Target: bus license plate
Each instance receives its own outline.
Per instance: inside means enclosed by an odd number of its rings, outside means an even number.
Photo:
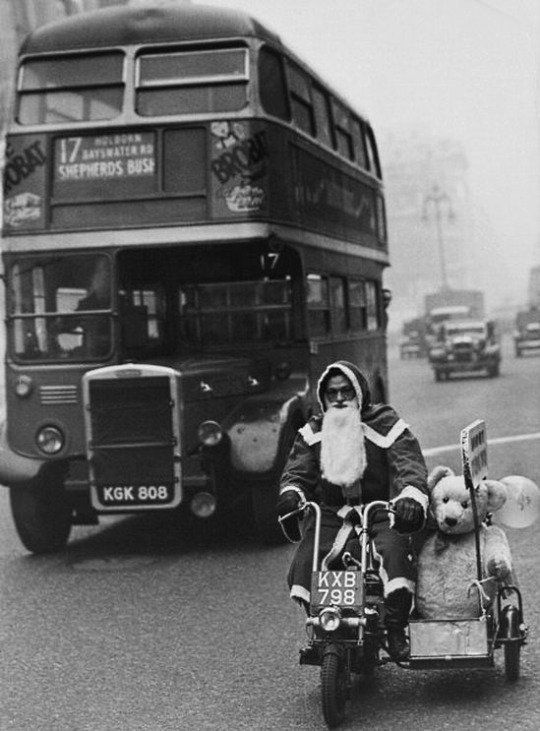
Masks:
[[[329,606],[352,607],[362,605],[363,587],[362,572],[358,571],[320,571],[312,573],[312,579],[311,604],[314,606]]]
[[[174,493],[172,485],[162,484],[154,485],[97,485],[97,495],[100,505],[105,508],[132,507],[153,507],[170,503],[173,499]]]

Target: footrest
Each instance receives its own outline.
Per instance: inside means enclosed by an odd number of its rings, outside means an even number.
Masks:
[[[458,656],[453,656],[442,656],[436,657],[432,656],[426,657],[415,656],[409,658],[407,664],[410,669],[438,669],[467,668],[490,667],[494,665],[494,660],[492,655]]]
[[[409,623],[410,655],[411,666],[435,666],[448,667],[451,662],[456,666],[470,666],[483,663],[491,664],[492,660],[488,638],[488,623],[484,618],[467,620],[414,620]]]

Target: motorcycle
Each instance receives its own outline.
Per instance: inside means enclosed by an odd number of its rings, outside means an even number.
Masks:
[[[279,519],[282,526],[292,517],[304,517],[311,511],[315,518],[311,595],[306,627],[309,645],[300,651],[300,665],[321,666],[321,694],[323,717],[330,728],[337,726],[344,720],[355,674],[369,676],[380,666],[391,661],[388,650],[384,620],[383,586],[373,548],[370,527],[374,514],[380,511],[392,512],[391,504],[384,501],[374,501],[356,508],[360,521],[355,527],[360,547],[360,560],[347,551],[342,556],[342,567],[336,570],[330,569],[325,562],[319,563],[321,508],[317,503],[306,501],[295,510]],[[482,667],[494,665],[494,650],[503,646],[506,677],[511,681],[519,678],[520,650],[526,639],[521,593],[516,586],[499,587],[495,602],[487,607],[482,601],[483,592],[480,579],[477,583],[481,611],[479,619],[463,620],[432,620],[412,619],[409,623],[410,655],[407,661],[395,661],[400,667],[411,669],[437,669],[461,667]]]

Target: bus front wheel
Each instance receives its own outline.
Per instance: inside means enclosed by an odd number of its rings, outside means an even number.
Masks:
[[[10,487],[10,502],[13,519],[19,538],[27,550],[35,554],[45,554],[59,551],[66,547],[71,528],[71,511],[62,486],[54,484],[50,485],[39,484],[26,487]]]

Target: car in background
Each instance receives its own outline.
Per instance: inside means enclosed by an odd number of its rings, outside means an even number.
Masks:
[[[522,357],[524,352],[540,352],[540,309],[535,306],[531,306],[528,311],[519,312],[516,317],[514,335],[513,333],[515,357]]]
[[[410,359],[423,358],[427,357],[429,347],[428,334],[428,327],[425,317],[416,317],[403,322],[401,330],[401,336],[399,340],[399,353],[401,359]]]
[[[522,357],[524,352],[529,352],[533,351],[540,352],[540,322],[528,323],[523,330],[515,334],[514,341],[515,353],[516,357]]]
[[[404,360],[420,358],[424,356],[423,347],[423,343],[417,331],[411,331],[401,338],[400,337],[399,346],[400,359]]]
[[[441,324],[437,339],[430,349],[428,358],[437,382],[449,379],[452,374],[475,373],[483,373],[491,378],[499,375],[501,358],[500,345],[495,334],[495,323],[492,321],[472,320],[448,321]]]

